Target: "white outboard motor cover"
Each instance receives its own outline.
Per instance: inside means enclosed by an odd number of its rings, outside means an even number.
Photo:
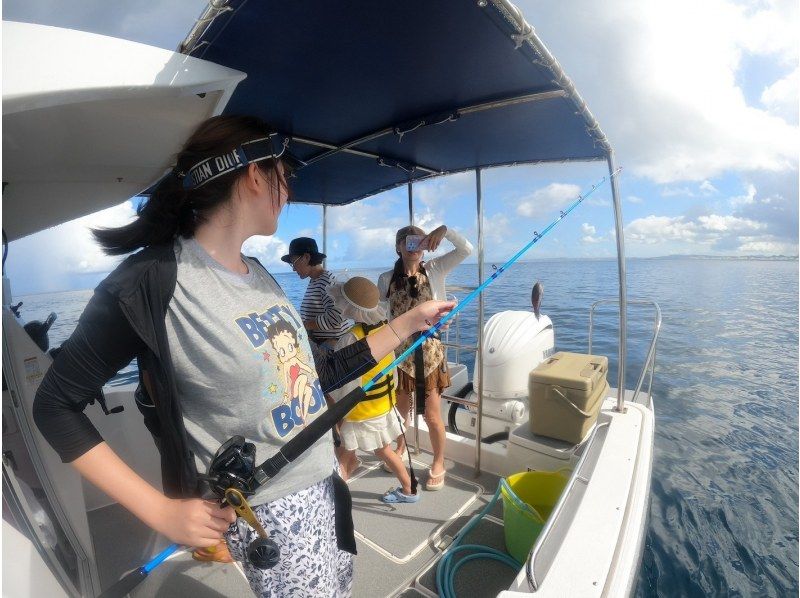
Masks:
[[[480,368],[480,360],[476,365],[473,380],[473,387],[477,392],[482,369],[484,374],[483,392],[485,399],[527,399],[529,372],[554,352],[554,332],[552,322],[548,316],[542,314],[537,318],[533,312],[525,311],[503,311],[492,316],[485,324],[482,354],[485,366]]]

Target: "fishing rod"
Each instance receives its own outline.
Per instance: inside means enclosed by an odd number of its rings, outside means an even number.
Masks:
[[[473,301],[483,290],[493,282],[508,268],[512,265],[525,253],[537,243],[571,212],[604,183],[617,175],[623,169],[619,168],[607,177],[603,177],[598,183],[592,185],[591,190],[584,195],[580,195],[567,209],[560,211],[559,216],[540,232],[534,230],[533,239],[501,266],[494,271],[491,276],[482,283],[468,295],[452,310],[425,332],[390,364],[375,376],[362,389],[367,392],[379,379],[398,365],[426,340],[432,337],[467,305]]]
[[[258,536],[248,547],[248,560],[259,569],[267,569],[275,566],[279,559],[279,548],[269,537],[254,515],[246,497],[255,494],[256,490],[298,457],[330,430],[341,419],[360,402],[366,398],[366,393],[384,376],[396,367],[428,339],[433,336],[523,255],[535,245],[586,199],[607,181],[618,175],[622,168],[618,169],[594,184],[587,193],[581,195],[540,232],[535,231],[531,240],[500,267],[494,268],[494,272],[452,310],[419,336],[411,345],[363,386],[352,391],[314,420],[261,465],[255,466],[255,445],[246,441],[243,436],[234,436],[223,444],[212,459],[207,475],[200,476],[210,487],[212,491],[221,501],[233,507],[237,514],[255,529]],[[110,592],[129,577],[135,586],[156,566],[178,549],[178,545],[173,545],[161,553],[149,563],[129,574],[101,596],[111,598],[125,595]],[[148,571],[141,571],[152,563],[156,563]]]
[[[147,563],[128,573],[110,587],[101,593],[97,598],[119,598],[127,595],[157,567],[178,549],[181,545],[173,544],[163,550]]]

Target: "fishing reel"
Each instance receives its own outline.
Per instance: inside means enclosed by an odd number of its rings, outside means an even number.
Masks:
[[[234,436],[224,443],[216,452],[209,466],[208,473],[199,477],[209,485],[211,491],[220,501],[223,506],[227,504],[234,508],[236,514],[253,527],[259,536],[248,546],[247,553],[248,559],[256,568],[264,570],[273,568],[280,561],[280,550],[276,543],[272,541],[256,517],[246,498],[253,495],[259,484],[255,477],[256,466],[255,462],[256,446],[246,441],[243,436]]]
[[[199,476],[208,483],[211,491],[219,498],[224,501],[226,491],[230,488],[234,488],[246,496],[252,496],[255,491],[255,482],[254,478],[256,449],[254,444],[246,441],[244,437],[237,435],[226,441],[216,452],[209,466],[207,475]]]

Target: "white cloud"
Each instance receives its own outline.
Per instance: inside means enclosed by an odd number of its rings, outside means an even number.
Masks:
[[[358,262],[369,261],[373,263],[392,263],[396,258],[394,243],[396,231],[408,223],[397,215],[398,202],[386,196],[380,201],[368,200],[328,209],[329,232],[346,234],[349,242],[347,251],[342,256],[333,256],[333,264],[346,263],[350,265]],[[396,214],[390,218],[388,214]]]
[[[415,183],[413,187],[415,205],[420,202],[431,210],[454,199],[464,196],[474,197],[476,193],[475,175],[471,172],[463,172],[443,177],[438,177],[425,181]]]
[[[710,195],[718,193],[718,191],[714,185],[708,180],[705,180],[700,184],[699,188],[703,195]]]
[[[798,101],[800,82],[800,66],[785,77],[765,88],[760,97],[760,101],[770,112],[791,122],[797,122],[798,118]]]
[[[84,274],[109,272],[121,261],[122,257],[106,255],[90,233],[92,228],[114,228],[125,225],[134,219],[136,212],[131,203],[127,201],[122,204],[79,218],[30,236],[22,240],[33,245],[37,254],[47,257],[53,268],[57,268],[67,274]]]
[[[597,237],[589,235],[588,235],[581,237],[581,242],[585,244],[594,244],[601,243],[604,239],[601,237]]]
[[[732,197],[729,201],[730,205],[735,208],[756,203],[757,188],[752,184],[747,184],[745,193],[743,195]]]
[[[632,204],[641,204],[645,201],[643,199],[639,197],[634,195],[631,195],[627,197],[627,202],[631,203]]]
[[[516,207],[517,214],[527,217],[538,217],[549,213],[567,205],[576,199],[580,193],[580,187],[574,184],[552,183],[520,199]]]
[[[670,217],[652,215],[632,221],[625,229],[626,239],[633,245],[661,245],[679,248],[684,253],[690,253],[699,249],[705,251],[720,249],[731,245],[736,246],[741,244],[742,239],[758,239],[757,233],[766,230],[767,225],[751,219],[728,215],[703,215],[693,219],[683,216]]]
[[[719,215],[709,215],[707,216],[700,216],[697,220],[702,230],[717,232],[755,231],[767,228],[765,224],[746,218],[742,218],[730,215],[723,216]]]
[[[106,255],[91,234],[91,228],[115,228],[129,223],[135,216],[135,211],[131,203],[127,202],[28,236],[10,243],[7,270],[8,277],[13,281],[15,291],[21,293],[65,290],[75,287],[77,281],[81,288],[89,288],[95,285],[104,274],[114,269],[123,257]]]
[[[696,196],[694,191],[688,187],[684,186],[685,187],[673,187],[663,188],[660,193],[662,197],[694,197]]]
[[[280,257],[288,253],[288,243],[275,236],[252,236],[243,244],[242,251],[245,255],[253,256],[259,259],[268,270],[276,265],[283,265],[284,263],[280,261]]]
[[[596,227],[588,223],[582,223],[581,227],[581,231],[583,235],[581,238],[581,242],[584,244],[596,244],[601,242],[605,239],[601,236],[595,236],[596,232]]]
[[[763,240],[747,240],[739,246],[739,251],[745,254],[779,255],[790,256],[798,256],[798,244],[777,241]]]
[[[783,171],[797,166],[798,128],[760,105],[749,105],[739,78],[745,54],[764,57],[793,69],[797,64],[797,36],[798,8],[796,2],[737,2],[733,0],[676,0],[670,3],[656,0],[612,0],[603,4],[601,11],[595,2],[543,3],[521,0],[521,8],[578,88],[614,145],[619,161],[636,174],[660,183],[709,179],[728,171]],[[781,86],[766,97],[784,97]]]

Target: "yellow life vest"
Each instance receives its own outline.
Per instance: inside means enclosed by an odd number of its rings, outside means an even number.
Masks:
[[[384,415],[390,411],[395,401],[395,388],[393,372],[389,372],[380,378],[366,393],[367,398],[350,411],[344,419],[350,421],[362,421]],[[394,353],[390,352],[370,370],[361,376],[361,383],[362,387],[394,360]],[[380,325],[373,328],[369,327],[366,333],[362,324],[357,324],[349,331],[355,335],[356,340],[360,340],[382,328],[385,324]]]

